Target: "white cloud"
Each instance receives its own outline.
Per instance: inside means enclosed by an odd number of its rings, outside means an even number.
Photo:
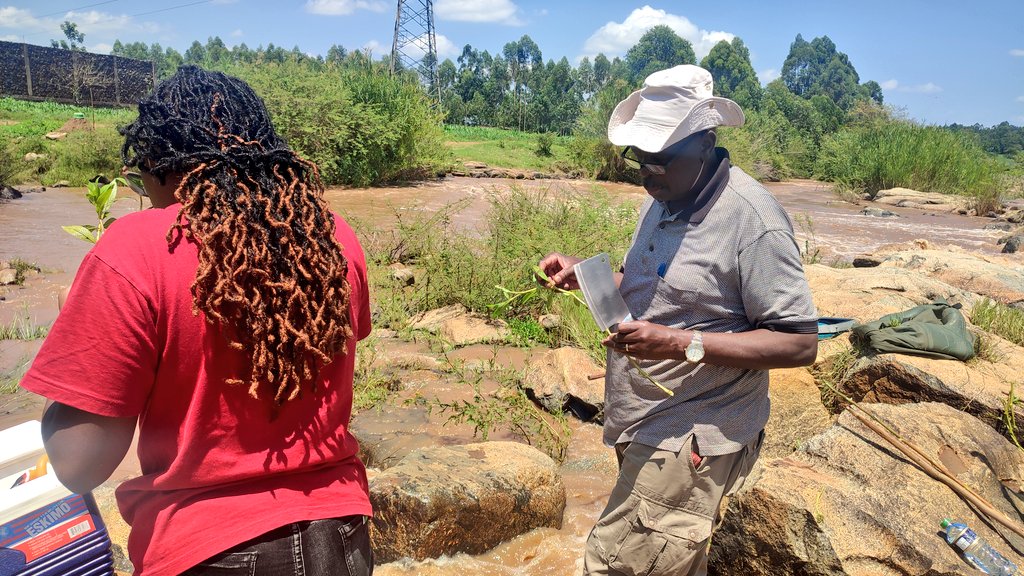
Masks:
[[[918,93],[929,94],[942,92],[943,88],[931,82],[914,85],[901,85],[897,79],[890,79],[879,84],[883,90],[907,93]]]
[[[305,11],[315,14],[333,16],[347,15],[361,9],[376,12],[384,12],[388,6],[381,0],[307,0],[305,7]]]
[[[11,34],[12,35],[0,35],[0,41],[19,42],[21,37],[20,36]]]
[[[646,6],[634,10],[622,23],[608,22],[588,38],[584,45],[585,55],[592,56],[602,52],[607,56],[623,55],[651,28],[658,25],[667,25],[678,35],[691,43],[698,60],[702,58],[721,40],[731,41],[736,35],[722,31],[708,31],[699,28],[686,17],[670,14],[663,10]]]
[[[57,39],[64,39],[60,26],[65,19],[76,23],[79,31],[86,35],[86,42],[97,42],[96,46],[107,46],[106,40],[114,38],[128,30],[148,36],[154,35],[161,31],[161,26],[151,21],[140,21],[128,15],[122,14],[118,15],[94,10],[82,12],[69,11],[61,16],[41,18],[34,16],[30,10],[7,6],[0,8],[0,33],[6,32],[19,39],[24,37],[27,41],[42,44],[47,42],[40,38]]]
[[[1024,57],[1024,49],[1014,49],[1010,50],[1010,56],[1020,57]]]
[[[230,36],[235,38],[239,38],[243,36],[244,34],[242,30],[240,29],[236,29],[230,33]]]
[[[497,23],[509,25],[519,25],[523,24],[518,16],[519,8],[512,0],[439,0],[433,4],[436,18],[443,20],[483,23]]]
[[[88,51],[90,52],[102,54],[109,54],[112,49],[112,45],[107,43],[99,43],[88,47]]]
[[[1017,102],[1024,102],[1024,96],[1018,96],[1016,99]]]
[[[759,81],[763,84],[767,84],[780,77],[780,73],[777,69],[772,68],[761,71],[758,74]]]

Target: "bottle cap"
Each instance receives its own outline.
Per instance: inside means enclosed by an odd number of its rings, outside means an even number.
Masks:
[[[948,519],[943,519],[940,523],[942,528],[948,528],[948,527],[950,524],[950,520]]]

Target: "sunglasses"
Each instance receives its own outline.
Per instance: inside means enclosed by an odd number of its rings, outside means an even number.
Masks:
[[[638,170],[644,168],[650,173],[654,175],[661,175],[665,174],[668,168],[678,155],[663,163],[653,162],[641,162],[635,151],[632,147],[628,146],[622,151],[621,156],[625,164],[629,167]]]
[[[148,197],[148,194],[145,189],[141,175],[137,172],[127,172],[123,174],[125,180],[133,191],[139,195],[144,197]]]

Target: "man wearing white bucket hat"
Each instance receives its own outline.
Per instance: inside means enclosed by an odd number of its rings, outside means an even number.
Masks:
[[[708,546],[723,497],[739,488],[758,457],[769,412],[768,369],[809,365],[817,354],[817,319],[789,217],[767,190],[737,167],[731,167],[728,152],[717,146],[717,126],[740,126],[745,118],[736,102],[714,96],[711,73],[697,66],[684,65],[657,72],[614,109],[607,131],[611,143],[624,147],[623,160],[639,171],[650,198],[643,204],[634,238],[616,280],[634,320],[619,324],[617,332],[603,341],[608,350],[606,379],[604,441],[615,448],[621,469],[607,505],[587,541],[584,572],[589,575],[705,575]],[[572,266],[581,260],[555,252],[539,262],[554,284],[567,289],[579,288]],[[631,356],[652,378],[630,365]],[[653,381],[673,391],[667,395]]]

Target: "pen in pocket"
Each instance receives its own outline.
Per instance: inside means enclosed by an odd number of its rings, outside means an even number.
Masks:
[[[667,263],[662,263],[658,265],[657,270],[657,274],[660,278],[664,279],[667,269]]]

